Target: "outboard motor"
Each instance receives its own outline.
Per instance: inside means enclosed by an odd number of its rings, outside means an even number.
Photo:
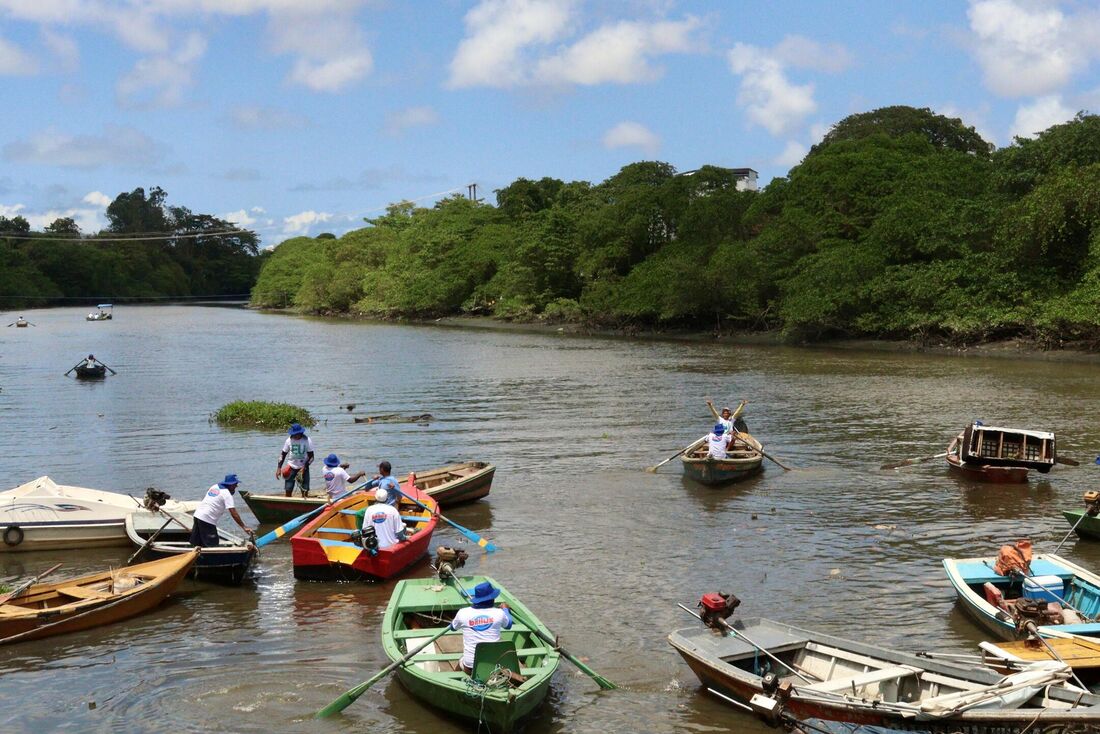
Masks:
[[[439,546],[436,550],[436,556],[434,566],[438,575],[442,579],[455,576],[455,570],[464,566],[469,554],[463,549],[446,546]]]
[[[148,511],[155,512],[170,499],[170,494],[152,487],[146,489],[143,505]]]
[[[360,541],[363,548],[369,552],[372,556],[377,554],[378,550],[378,540],[375,529],[369,524],[365,524],[360,533]]]
[[[704,624],[714,629],[723,629],[726,625],[725,620],[732,615],[741,602],[736,596],[722,592],[713,592],[702,595],[698,605],[702,610],[700,615]]]
[[[1096,491],[1086,491],[1083,496],[1087,515],[1091,517],[1096,517],[1100,512],[1100,492]]]

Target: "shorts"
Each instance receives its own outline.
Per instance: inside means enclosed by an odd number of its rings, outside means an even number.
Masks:
[[[217,527],[211,523],[195,518],[190,537],[190,545],[197,547],[218,547],[220,543]]]

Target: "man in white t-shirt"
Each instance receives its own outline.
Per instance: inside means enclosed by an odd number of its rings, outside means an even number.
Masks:
[[[329,500],[334,500],[348,491],[347,483],[357,481],[365,476],[365,471],[360,471],[353,475],[349,475],[347,471],[349,464],[340,462],[339,457],[332,452],[322,461],[326,469],[323,475]]]
[[[373,528],[377,541],[377,549],[382,550],[405,540],[406,529],[398,510],[395,506],[388,504],[388,491],[380,488],[375,490],[375,502],[363,511],[360,527],[361,531],[368,527]]]
[[[451,629],[462,631],[464,648],[461,664],[467,675],[472,675],[476,645],[482,642],[495,642],[501,640],[501,629],[511,629],[513,622],[508,606],[502,603],[500,607],[494,606],[494,601],[501,592],[486,580],[468,592],[471,606],[459,610],[452,621]]]
[[[310,479],[309,467],[314,458],[314,446],[312,440],[306,435],[303,427],[298,423],[293,423],[288,430],[289,437],[285,440],[275,475],[284,479],[284,490],[287,497],[292,496],[296,477],[301,473],[301,483],[303,494],[308,494]],[[284,461],[287,465],[284,469]]]
[[[714,427],[712,432],[707,436],[708,454],[708,458],[721,459],[726,459],[730,439],[726,432],[725,426],[721,423],[717,423]]]
[[[239,483],[236,474],[225,475],[224,481],[210,487],[194,512],[194,522],[190,538],[190,545],[200,547],[217,547],[220,543],[216,524],[227,511],[234,520],[250,538],[254,538],[254,532],[245,525],[236,509],[233,496]]]

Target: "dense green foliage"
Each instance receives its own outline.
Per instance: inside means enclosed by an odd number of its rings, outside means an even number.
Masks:
[[[82,237],[73,219],[59,218],[39,232],[32,232],[26,219],[0,217],[0,255],[6,266],[0,270],[0,309],[62,302],[66,300],[109,298],[113,300],[241,294],[249,293],[260,268],[256,234],[249,232],[222,233],[237,229],[233,224],[209,215],[197,214],[182,206],[168,206],[165,191],[154,187],[148,194],[141,188],[120,195],[107,207],[108,227],[96,236]]]
[[[507,318],[573,320],[614,327],[669,326],[696,329],[779,329],[800,339],[845,336],[928,337],[974,340],[1021,334],[1048,340],[1100,334],[1100,118],[1088,114],[997,151],[963,123],[921,108],[889,107],[840,120],[800,164],[759,192],[739,191],[733,170],[707,166],[684,174],[661,162],[632,163],[602,183],[519,179],[497,192],[496,207],[455,196],[427,209],[404,203],[339,239],[294,239],[279,246],[264,267],[252,297],[257,306],[292,306],[305,311],[422,317],[475,312]]]
[[[220,424],[228,426],[286,430],[293,422],[308,427],[312,427],[316,421],[307,410],[291,404],[260,401],[235,401],[222,406],[214,415],[214,420]]]

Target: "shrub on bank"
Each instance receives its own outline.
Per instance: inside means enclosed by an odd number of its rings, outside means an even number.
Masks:
[[[235,401],[222,406],[214,415],[215,421],[222,425],[244,427],[283,429],[293,423],[298,423],[310,428],[317,423],[306,409],[290,404],[261,401]]]

